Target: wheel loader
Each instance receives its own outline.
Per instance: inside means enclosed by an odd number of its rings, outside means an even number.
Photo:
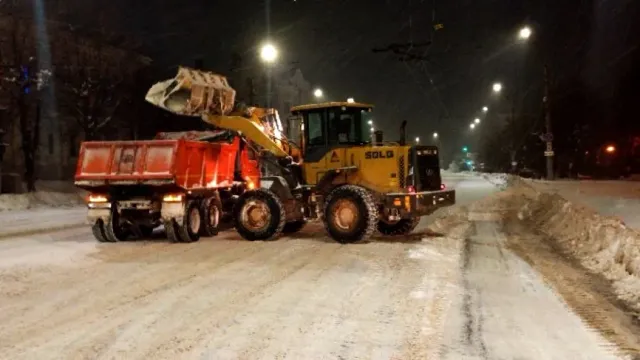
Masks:
[[[268,240],[277,238],[280,234],[298,232],[309,219],[320,219],[330,237],[341,243],[352,243],[368,239],[376,230],[384,235],[405,235],[415,229],[421,216],[430,214],[439,208],[455,204],[455,191],[445,189],[441,181],[437,146],[406,145],[403,122],[400,141],[387,142],[372,137],[369,124],[373,114],[373,106],[351,101],[302,105],[293,107],[286,137],[278,114],[276,110],[245,107],[235,104],[235,91],[225,82],[219,80],[225,77],[209,72],[182,67],[175,78],[153,85],[145,100],[159,107],[179,115],[196,116],[218,128],[237,132],[252,147],[256,148],[262,167],[260,187],[240,194],[233,208],[233,217],[236,231],[246,240]]]

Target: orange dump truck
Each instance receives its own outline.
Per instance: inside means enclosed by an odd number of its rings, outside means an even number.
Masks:
[[[154,228],[163,225],[170,240],[177,242],[196,242],[201,236],[211,236],[217,233],[220,219],[233,208],[234,199],[246,190],[259,186],[260,170],[256,155],[251,147],[240,137],[229,131],[204,131],[206,132],[160,133],[154,140],[140,141],[96,141],[84,142],[81,146],[75,177],[75,185],[88,191],[88,219],[95,237],[99,242],[113,242],[150,236]]]

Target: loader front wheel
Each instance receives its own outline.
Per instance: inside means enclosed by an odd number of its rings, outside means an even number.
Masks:
[[[367,190],[361,187],[352,185],[344,185],[335,189],[329,194],[325,203],[324,214],[324,222],[326,230],[333,239],[341,243],[352,243],[368,239],[373,234],[378,218],[378,214],[373,197]]]
[[[420,217],[414,217],[407,219],[402,219],[396,222],[392,223],[387,222],[380,220],[377,225],[377,229],[381,234],[390,236],[397,235],[406,235],[412,232],[416,228],[420,221]]]
[[[234,224],[238,233],[245,239],[250,241],[275,239],[281,234],[285,225],[286,216],[284,207],[277,195],[266,189],[256,189],[244,193],[238,198],[233,210],[233,214]]]

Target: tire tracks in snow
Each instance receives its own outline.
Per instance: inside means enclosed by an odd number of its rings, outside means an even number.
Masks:
[[[634,312],[615,296],[607,280],[591,273],[568,255],[564,255],[551,239],[525,228],[522,224],[515,222],[507,222],[504,227],[510,238],[509,247],[540,273],[546,282],[560,294],[568,306],[581,317],[588,327],[599,333],[616,346],[602,344],[604,348],[633,360],[640,360],[640,321],[634,316]]]

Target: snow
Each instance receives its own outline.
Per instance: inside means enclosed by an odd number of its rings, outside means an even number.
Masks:
[[[531,186],[531,181],[513,179],[513,186],[488,202],[501,203],[505,208],[504,217],[508,220],[519,220],[548,236],[560,249],[578,259],[584,267],[594,273],[602,275],[612,283],[618,297],[636,310],[640,312],[640,232],[630,228],[619,219],[605,215],[596,209],[572,202],[561,196],[570,193],[569,189],[578,194],[587,189],[593,192],[594,187],[617,194],[623,193],[620,188],[612,190],[598,185],[585,186],[577,182],[572,182],[572,186],[558,192],[546,190],[535,184]],[[625,185],[625,189],[633,188],[633,185]],[[634,193],[623,192],[628,196]],[[550,183],[547,188],[553,188]],[[584,197],[581,202],[585,202]]]
[[[528,184],[540,191],[556,193],[568,200],[578,204],[590,207],[604,215],[613,216],[622,220],[628,226],[640,230],[640,182],[632,181],[600,181],[582,180],[578,181],[564,180],[553,181],[523,180]]]

